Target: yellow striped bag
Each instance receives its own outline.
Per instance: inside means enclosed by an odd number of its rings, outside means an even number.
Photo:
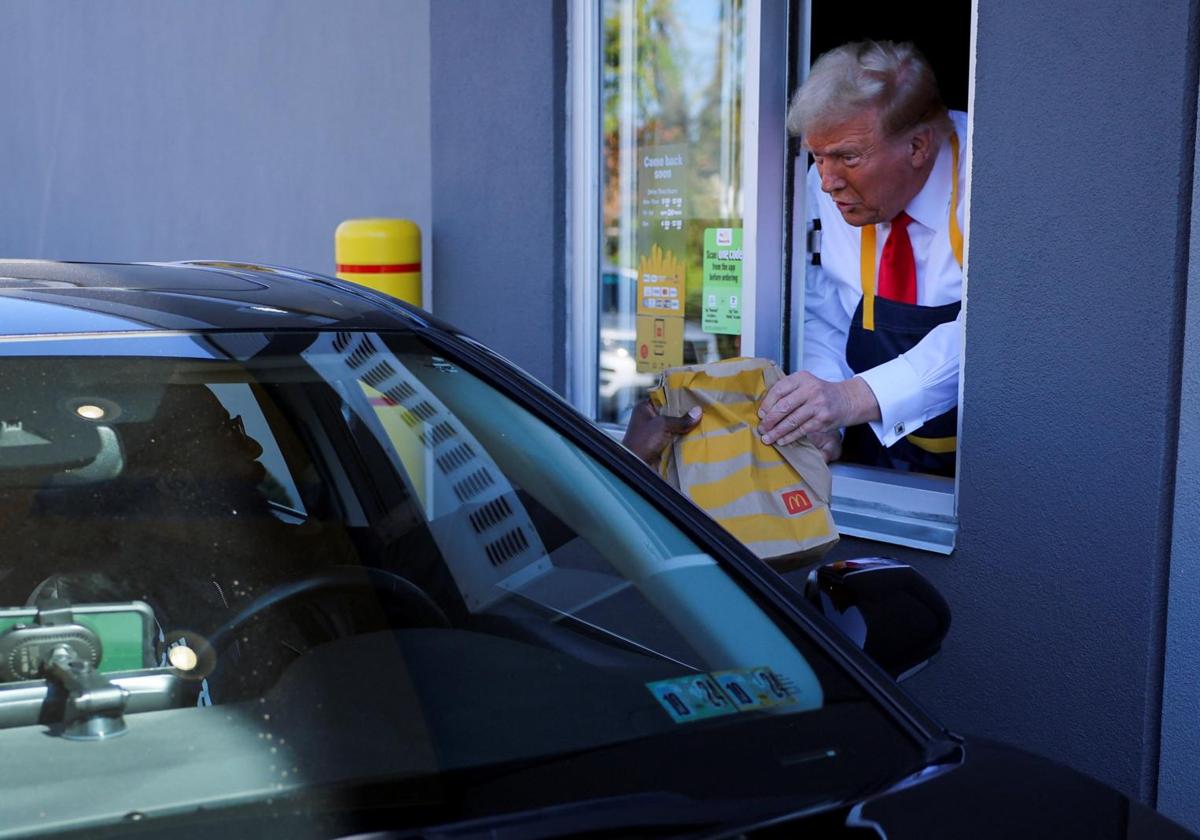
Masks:
[[[660,462],[661,474],[756,554],[783,572],[819,558],[839,540],[829,508],[832,482],[830,472],[819,450],[805,438],[785,446],[763,444],[758,434],[757,406],[768,388],[783,375],[769,360],[744,358],[664,370],[659,385],[649,397],[665,414],[682,415],[698,404],[704,409],[699,427],[673,441]]]

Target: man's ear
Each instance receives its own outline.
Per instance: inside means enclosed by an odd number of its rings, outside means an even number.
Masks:
[[[921,169],[936,152],[934,132],[932,126],[925,124],[913,130],[909,138],[909,150],[911,163],[914,169]]]

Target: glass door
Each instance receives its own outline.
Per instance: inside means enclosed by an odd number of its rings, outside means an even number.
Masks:
[[[740,353],[742,216],[741,161],[742,66],[745,8],[740,0],[603,0],[602,110],[602,230],[598,421],[622,424],[662,369],[736,356]]]
[[[595,184],[590,196],[576,188],[575,214],[591,215],[595,236],[589,242],[585,224],[576,248],[576,282],[580,284],[572,332],[572,400],[599,422],[624,426],[631,410],[667,368],[753,354],[780,359],[779,329],[772,339],[755,341],[758,298],[772,322],[781,322],[782,238],[764,269],[755,227],[763,151],[758,135],[763,30],[761,0],[600,0],[590,33],[573,30],[597,45],[594,57],[573,53],[573,68],[596,68],[592,91],[576,82],[576,114],[594,108],[574,129],[591,134],[574,147],[586,153],[592,145]],[[785,73],[786,25],[782,25],[768,36],[779,41],[775,111],[782,115],[786,107]],[[783,181],[781,171],[769,193],[782,231]],[[785,156],[782,119],[772,145],[781,165]],[[753,276],[773,278],[767,295]],[[575,160],[573,173],[587,172],[587,160]]]

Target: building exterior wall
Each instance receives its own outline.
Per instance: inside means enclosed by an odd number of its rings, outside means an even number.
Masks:
[[[1129,4],[1113,0],[1068,0],[1052,12],[1035,0],[977,3],[973,150],[958,546],[952,558],[922,556],[857,542],[840,547],[839,554],[885,553],[909,557],[941,590],[954,609],[954,623],[941,660],[911,681],[910,690],[952,728],[1007,741],[1055,758],[1152,804],[1157,794],[1166,606],[1172,534],[1197,87],[1195,2]],[[1196,507],[1184,513],[1196,529]]]
[[[959,548],[949,559],[847,539],[836,556],[884,554],[910,559],[942,590],[954,608],[955,623],[940,661],[910,682],[909,689],[951,728],[999,739],[1056,758],[1149,803],[1157,799],[1167,597],[1172,535],[1195,113],[1197,43],[1195,2],[1172,0],[1148,8],[1112,0],[1072,0],[1049,15],[1041,2],[978,0],[973,163]],[[462,325],[561,391],[565,365],[561,131],[563,4],[546,1],[496,7],[481,0],[441,0],[432,7],[433,199],[439,314]],[[488,45],[468,55],[467,44]]]
[[[1164,682],[1158,807],[1166,814],[1200,833],[1200,717],[1200,611],[1200,170],[1194,168],[1183,372],[1180,404],[1178,457],[1175,490]],[[1195,149],[1200,155],[1200,130]]]
[[[0,109],[6,126],[0,137],[0,256],[111,260],[220,258],[288,264],[326,272],[333,271],[333,230],[342,219],[384,214],[412,218],[427,228],[430,214],[429,147],[429,0],[359,0],[350,4],[315,0],[175,0],[124,0],[118,4],[6,2],[0,5]]]
[[[433,256],[436,266],[435,312],[490,345],[560,393],[565,388],[566,284],[565,278],[566,4],[560,0],[500,4],[489,0],[437,0],[431,6],[432,73]]]

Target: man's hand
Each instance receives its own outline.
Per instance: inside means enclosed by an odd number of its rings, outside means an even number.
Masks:
[[[842,436],[838,430],[818,432],[807,435],[808,439],[818,448],[827,464],[840,458],[842,449]]]
[[[633,409],[622,443],[650,466],[657,465],[663,452],[675,436],[688,433],[699,424],[703,412],[699,406],[693,407],[686,416],[679,417],[660,414],[657,408],[648,400],[644,400]]]
[[[837,431],[843,427],[880,419],[880,409],[872,391],[865,381],[858,377],[840,382],[833,382],[820,379],[807,372],[801,371],[789,375],[779,380],[770,388],[760,404],[759,413],[760,420],[759,431],[765,444],[788,444],[802,437]]]

